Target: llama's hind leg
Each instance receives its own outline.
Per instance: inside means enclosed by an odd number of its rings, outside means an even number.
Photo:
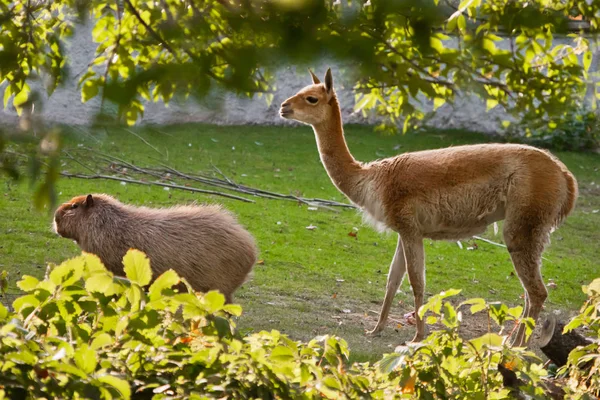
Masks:
[[[504,232],[505,241],[517,274],[525,290],[525,305],[522,317],[525,318],[530,317],[536,322],[538,318],[548,294],[541,275],[541,264],[542,254],[549,235],[549,228],[545,228],[538,225],[525,224],[519,225],[511,221],[506,221]],[[521,346],[526,344],[525,335],[525,324],[520,324],[513,340],[513,344],[517,346]]]
[[[401,237],[399,236],[396,250],[390,268],[387,279],[386,293],[377,324],[373,330],[367,332],[367,334],[372,335],[376,334],[384,329],[395,294],[403,279],[406,271],[406,264],[404,250]]]

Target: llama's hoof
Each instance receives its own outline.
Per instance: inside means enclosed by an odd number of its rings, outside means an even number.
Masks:
[[[410,343],[417,343],[421,342],[424,338],[424,335],[417,335],[419,334],[415,335],[411,341],[407,342],[407,344]]]
[[[382,326],[376,326],[375,328],[369,331],[365,331],[365,334],[368,336],[376,336],[380,335],[383,328]]]

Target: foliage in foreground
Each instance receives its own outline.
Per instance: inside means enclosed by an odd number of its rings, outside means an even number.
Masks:
[[[596,340],[587,346],[573,350],[570,354],[567,365],[563,368],[563,372],[568,374],[569,378],[569,385],[568,390],[572,393],[574,398],[590,398],[589,395],[600,396],[600,347],[599,343],[600,339],[600,278],[595,280],[589,285],[583,287],[583,291],[588,295],[588,299],[581,308],[579,315],[572,319],[570,323],[563,329],[567,332],[582,326],[587,328],[588,335]]]
[[[397,353],[388,355],[375,365],[367,363],[348,364],[349,351],[343,339],[328,336],[318,337],[307,343],[296,342],[276,331],[256,333],[243,337],[236,333],[234,318],[242,313],[238,305],[225,305],[223,296],[216,292],[195,295],[189,287],[187,293],[178,293],[171,288],[182,280],[171,270],[157,278],[145,292],[142,288],[151,282],[151,273],[148,260],[142,252],[132,250],[123,258],[127,279],[114,276],[104,268],[97,257],[85,253],[56,267],[49,267],[44,281],[25,275],[18,285],[26,294],[13,302],[14,314],[0,304],[0,398],[190,398],[194,399],[217,398],[391,398],[506,398],[509,394],[497,370],[498,363],[516,371],[523,384],[521,391],[544,399],[541,378],[547,373],[525,349],[511,349],[503,343],[510,334],[489,332],[479,338],[464,340],[458,334],[462,308],[469,306],[471,312],[487,311],[490,319],[501,326],[508,320],[517,320],[522,307],[511,308],[479,299],[468,300],[455,308],[446,299],[458,293],[455,289],[435,296],[420,310],[430,324],[442,324],[442,329],[434,332],[422,343],[398,348]]]

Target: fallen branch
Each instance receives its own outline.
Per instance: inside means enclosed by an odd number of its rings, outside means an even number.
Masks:
[[[146,140],[138,134],[133,131],[129,129],[124,128],[124,130],[130,133],[135,136],[148,146],[161,155],[163,156],[165,155],[156,148],[156,147],[151,144]]]
[[[112,180],[134,184],[146,185],[149,186],[159,186],[183,190],[208,194],[216,195],[229,198],[251,203],[255,203],[254,201],[246,198],[229,194],[216,191],[200,189],[191,187],[157,182],[146,182],[138,180],[117,177],[113,176],[96,174],[97,175],[74,174],[65,172],[61,172],[61,175],[69,178],[88,179],[103,179]]]
[[[490,244],[500,247],[506,248],[507,246],[503,244],[492,241],[479,236],[473,236],[473,238]]]
[[[261,189],[250,187],[236,183],[215,166],[212,166],[215,170],[223,179],[202,175],[186,173],[179,171],[174,168],[162,163],[160,164],[163,169],[155,168],[143,168],[119,158],[111,155],[102,153],[92,149],[86,148],[85,150],[96,155],[100,159],[110,164],[109,167],[105,169],[111,172],[117,172],[121,174],[126,174],[130,171],[140,174],[152,176],[162,180],[174,177],[197,182],[222,189],[236,192],[258,197],[283,200],[292,201],[337,212],[339,212],[332,207],[357,208],[351,204],[316,198],[305,198],[289,194],[282,194]],[[78,159],[67,153],[67,157],[90,170],[90,168],[82,163]],[[174,182],[173,185],[177,186]]]
[[[496,246],[504,248],[507,248],[507,246],[503,244],[492,241],[479,236],[472,236],[473,239],[479,240]],[[549,259],[542,256],[542,259],[546,261],[551,262]]]

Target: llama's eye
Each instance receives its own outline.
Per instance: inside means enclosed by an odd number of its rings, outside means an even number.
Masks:
[[[306,99],[309,103],[314,104],[316,104],[317,103],[319,99],[315,97],[309,96],[307,97],[306,98]]]

